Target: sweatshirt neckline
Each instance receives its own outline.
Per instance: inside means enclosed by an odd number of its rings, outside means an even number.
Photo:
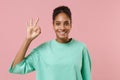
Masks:
[[[72,37],[71,40],[69,42],[63,43],[58,42],[56,39],[53,40],[54,44],[58,45],[62,45],[60,46],[65,45],[70,45],[74,40]]]

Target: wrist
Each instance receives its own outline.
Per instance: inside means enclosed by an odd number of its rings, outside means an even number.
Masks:
[[[32,42],[32,39],[28,38],[27,39],[26,37],[25,42],[30,43]]]

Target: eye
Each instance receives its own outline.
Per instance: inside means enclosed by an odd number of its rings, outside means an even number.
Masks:
[[[69,26],[69,22],[65,22],[64,25]]]
[[[61,23],[56,23],[57,26],[61,25],[59,24]]]

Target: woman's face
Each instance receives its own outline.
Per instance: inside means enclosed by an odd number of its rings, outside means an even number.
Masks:
[[[54,30],[56,34],[56,37],[58,41],[65,41],[69,39],[68,35],[69,37],[69,33],[71,29],[72,25],[69,17],[64,13],[59,13],[55,18],[54,22],[53,23]]]

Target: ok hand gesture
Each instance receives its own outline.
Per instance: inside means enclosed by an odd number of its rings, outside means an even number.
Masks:
[[[33,21],[33,19],[30,20],[28,24],[27,22],[27,39],[32,40],[36,38],[41,32],[41,30],[39,26],[38,27],[39,18],[37,18],[36,21]]]

